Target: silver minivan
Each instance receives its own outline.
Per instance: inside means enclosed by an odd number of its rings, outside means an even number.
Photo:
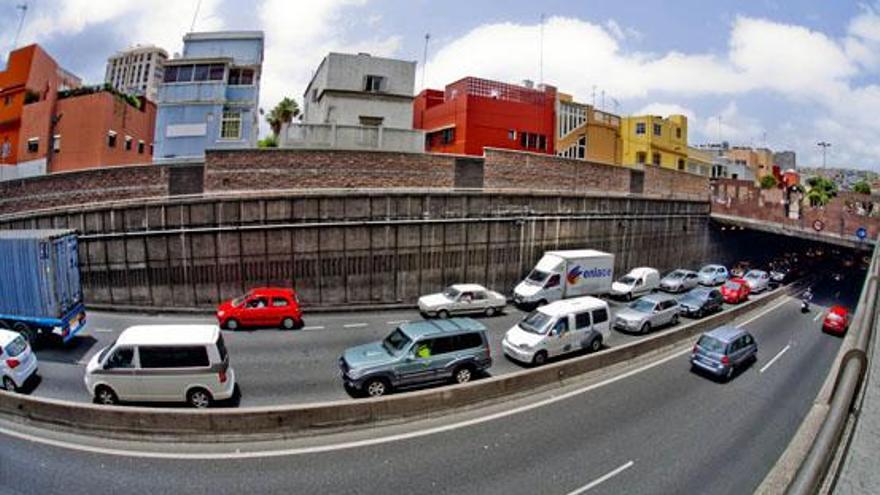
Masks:
[[[235,390],[235,374],[229,363],[229,358],[220,329],[214,325],[158,325],[131,327],[122,332],[116,342],[97,353],[88,363],[84,379],[87,390],[97,403],[110,405],[125,401],[140,402],[186,402],[197,408],[207,408],[216,401],[232,398]]]

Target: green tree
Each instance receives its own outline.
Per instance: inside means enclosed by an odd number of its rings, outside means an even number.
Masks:
[[[831,180],[827,178],[819,176],[814,176],[807,179],[807,183],[810,187],[805,196],[805,200],[812,206],[824,206],[828,204],[832,198],[836,196],[838,189],[837,185]]]
[[[775,176],[769,173],[760,179],[760,187],[763,189],[768,189],[777,188],[778,182]]]
[[[862,180],[854,184],[853,189],[854,192],[862,194],[871,194],[871,187],[866,181]]]
[[[273,135],[270,135],[265,138],[258,141],[258,148],[278,148],[277,136]]]
[[[277,137],[280,133],[283,124],[289,124],[300,114],[300,110],[298,104],[293,98],[285,97],[270,111],[266,118],[275,137]]]

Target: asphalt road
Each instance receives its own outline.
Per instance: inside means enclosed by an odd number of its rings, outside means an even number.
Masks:
[[[599,493],[741,494],[753,492],[785,448],[826,377],[841,340],[820,332],[819,308],[802,315],[797,300],[787,299],[740,322],[755,335],[759,348],[758,361],[726,384],[691,372],[686,349],[659,362],[603,385],[560,393],[540,404],[516,401],[503,405],[503,417],[460,424],[462,414],[483,414],[471,411],[402,426],[375,428],[363,434],[380,440],[393,428],[408,428],[416,433],[375,441],[383,442],[310,453],[250,459],[237,458],[204,460],[150,459],[73,451],[66,448],[42,445],[4,435],[0,447],[0,478],[3,491],[22,494],[171,493],[392,493],[566,494]],[[851,287],[840,299],[853,300],[856,287]],[[178,451],[172,443],[158,448],[169,454]],[[819,304],[830,296],[822,289],[817,297]]]
[[[272,329],[223,331],[241,392],[240,406],[290,404],[349,399],[342,386],[337,365],[338,357],[349,347],[381,339],[402,322],[422,319],[416,310],[340,313],[319,313],[305,316],[305,328],[296,332]],[[31,392],[35,396],[83,402],[92,401],[83,384],[84,366],[93,355],[114,341],[122,330],[136,324],[187,323],[217,323],[213,317],[130,314],[88,311],[88,328],[67,346],[46,348],[38,351],[41,379]],[[510,304],[505,313],[494,317],[475,317],[487,326],[494,363],[490,371],[491,375],[502,375],[523,369],[524,365],[509,360],[503,355],[501,343],[506,331],[522,319],[526,314]],[[605,346],[618,346],[644,337],[613,330]],[[610,301],[612,314],[625,303]],[[767,293],[753,295],[753,299],[763,297]]]

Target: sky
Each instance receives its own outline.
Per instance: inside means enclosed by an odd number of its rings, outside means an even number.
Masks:
[[[158,44],[171,54],[182,51],[182,37],[194,24],[197,31],[228,29],[263,30],[267,36],[260,105],[268,110],[285,95],[300,100],[313,71],[328,52],[364,52],[419,62],[415,88],[439,88],[467,75],[516,83],[526,79],[553,85],[580,100],[622,114],[686,114],[689,118],[689,139],[692,144],[727,141],[733,145],[766,146],[776,150],[796,150],[800,166],[822,165],[821,141],[829,142],[827,166],[880,170],[880,2],[800,0],[630,0],[622,3],[605,0],[284,0],[200,0],[174,0],[30,0],[18,46],[38,42],[62,65],[89,83],[102,83],[106,61],[113,52],[139,44]],[[21,15],[16,6],[26,0],[0,0],[0,66],[12,47]],[[426,33],[430,34],[427,63],[423,62]]]

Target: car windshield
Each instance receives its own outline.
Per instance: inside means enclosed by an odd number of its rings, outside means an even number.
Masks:
[[[11,357],[15,357],[20,355],[25,350],[27,346],[26,342],[23,337],[19,335],[11,342],[5,347],[5,352],[7,356]]]
[[[696,288],[698,289],[694,289],[687,293],[683,299],[691,299],[702,300],[707,298],[709,290],[701,288]]]
[[[539,284],[543,283],[549,276],[550,273],[535,269],[534,268],[527,278],[528,281]]]
[[[408,346],[411,341],[407,335],[398,328],[385,338],[382,343],[383,347],[391,354],[398,354],[404,350]]]
[[[444,296],[449,299],[452,300],[456,299],[460,293],[460,291],[450,286],[443,293]]]
[[[236,307],[242,305],[249,294],[245,294],[241,296],[232,300],[232,305]]]
[[[716,353],[723,353],[725,349],[725,344],[721,341],[713,337],[707,335],[703,335],[698,342],[698,346],[703,349],[709,352]]]
[[[645,313],[654,311],[655,302],[643,299],[639,299],[629,305],[629,309],[630,308],[636,311]]]
[[[547,333],[552,318],[549,316],[539,311],[533,311],[522,320],[519,325],[522,329],[531,333],[542,335]]]
[[[624,276],[618,281],[622,284],[629,285],[633,285],[636,281],[635,277],[629,276]]]
[[[98,356],[98,363],[103,363],[106,357],[110,350],[114,347],[115,343],[108,346],[101,350]]]
[[[759,274],[755,272],[750,272],[745,275],[745,278],[752,279],[754,279],[759,278]]]
[[[682,271],[674,271],[667,275],[667,278],[675,279],[679,279],[683,277],[684,277],[685,273]]]
[[[724,287],[730,290],[737,290],[740,288],[740,284],[737,282],[731,281],[729,281],[724,284]]]
[[[716,268],[712,266],[708,266],[701,269],[701,273],[706,274],[714,274],[716,270]]]

